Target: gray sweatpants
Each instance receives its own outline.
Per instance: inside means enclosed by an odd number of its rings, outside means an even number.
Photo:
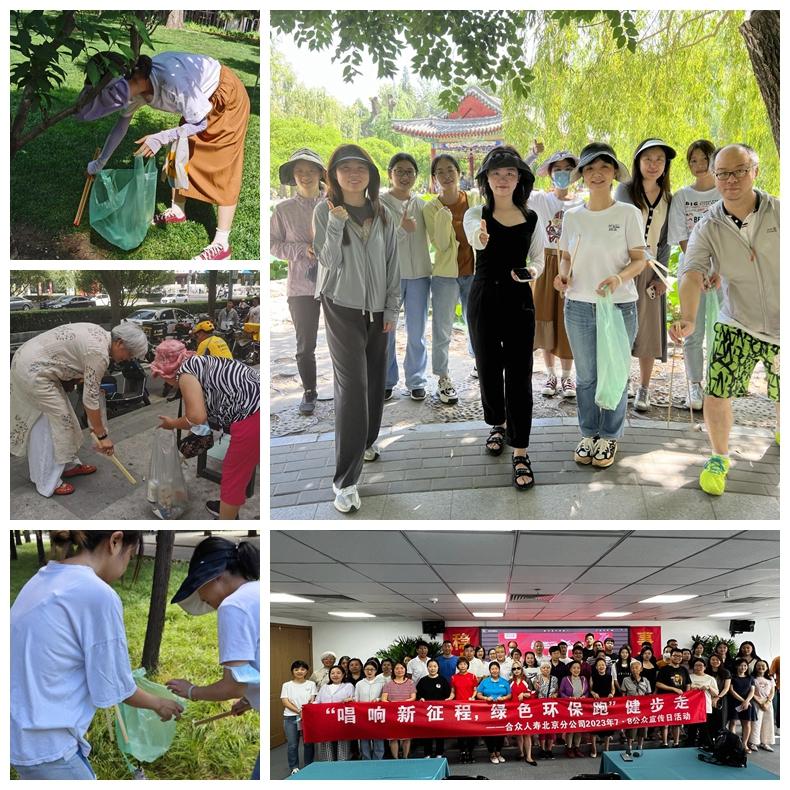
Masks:
[[[383,330],[383,313],[368,313],[334,304],[329,298],[322,296],[322,302],[327,341],[334,371],[335,442],[336,456],[335,486],[342,488],[356,484],[360,478],[364,460],[364,451],[373,444],[378,435],[383,411],[387,352],[387,337]]]

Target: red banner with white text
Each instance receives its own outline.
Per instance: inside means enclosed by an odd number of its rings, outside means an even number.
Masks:
[[[447,701],[382,702],[329,704],[317,703],[302,706],[302,728],[305,742],[322,742],[361,739],[465,737],[549,733],[578,732],[698,723],[706,721],[705,691],[693,690],[683,694],[631,696],[606,699],[578,698],[543,699],[502,703]]]

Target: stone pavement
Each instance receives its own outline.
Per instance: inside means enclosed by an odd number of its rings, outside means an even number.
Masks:
[[[88,430],[84,431],[85,440],[80,455],[81,462],[96,465],[97,473],[71,479],[76,489],[72,495],[46,498],[39,495],[28,478],[28,459],[11,457],[10,468],[11,474],[10,519],[63,520],[158,520],[147,500],[145,482],[148,472],[152,443],[152,433],[158,424],[157,415],[177,416],[178,402],[169,403],[153,391],[150,405],[111,419],[109,429],[119,458],[138,482],[133,487],[110,461],[91,450]],[[204,507],[205,501],[219,499],[219,485],[195,474],[197,459],[189,459],[182,468],[189,493],[190,506],[179,523],[197,520],[214,520]],[[260,475],[256,474],[256,494],[240,509],[240,520],[260,519]],[[150,386],[162,388],[158,380]]]
[[[709,452],[706,433],[690,429],[689,423],[658,423],[630,417],[613,466],[606,470],[580,466],[571,457],[579,436],[575,417],[534,419],[530,453],[536,475],[536,487],[523,493],[512,488],[509,447],[497,459],[486,454],[483,446],[488,427],[478,421],[445,425],[418,425],[407,428],[383,428],[378,440],[383,452],[378,462],[366,463],[360,483],[361,510],[345,516],[332,507],[333,433],[291,436],[271,439],[271,519],[321,520],[325,519],[442,520],[564,519],[577,520],[663,519],[688,521],[698,519],[779,519],[779,448],[774,444],[772,430],[734,427],[730,452],[732,463],[725,495],[713,498],[698,489],[698,474]]]

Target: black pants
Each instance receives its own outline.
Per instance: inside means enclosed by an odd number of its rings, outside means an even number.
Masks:
[[[495,736],[491,737],[484,737],[485,744],[488,749],[489,753],[501,752],[504,742],[504,736]]]
[[[471,755],[474,750],[476,744],[477,738],[458,738],[458,748],[461,754],[465,753]]]
[[[423,739],[421,740],[423,747],[424,755],[425,757],[436,756],[444,756],[444,746],[445,742],[444,739]]]
[[[295,330],[297,347],[296,352],[297,367],[304,390],[316,390],[316,363],[315,352],[320,313],[321,302],[310,296],[293,296],[288,298],[288,304]]]
[[[532,391],[533,345],[535,330],[535,311],[530,285],[503,280],[475,280],[471,286],[468,306],[469,326],[477,367],[485,422],[491,426],[507,423],[506,440],[511,447],[525,448],[529,446],[532,417]]]
[[[359,310],[338,306],[325,296],[322,299],[327,340],[334,371],[335,438],[336,464],[334,483],[339,489],[356,484],[360,478],[364,460],[364,451],[373,444],[379,432],[383,410],[386,366],[387,362],[387,337],[383,330],[383,313],[363,313]]]

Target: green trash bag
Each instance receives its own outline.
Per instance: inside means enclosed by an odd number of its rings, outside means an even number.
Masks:
[[[622,313],[614,305],[611,294],[607,291],[606,296],[596,296],[596,334],[597,384],[595,396],[595,402],[598,407],[612,411],[616,409],[624,394],[630,370],[631,358],[631,344],[628,337]]]
[[[135,708],[122,703],[119,707],[129,740],[126,744],[116,717],[115,724],[116,742],[121,752],[132,757],[141,762],[152,762],[166,753],[172,744],[176,730],[176,722],[174,718],[164,723],[154,711],[147,709]],[[158,697],[175,700],[184,707],[185,702],[170,692],[165,686],[153,682],[145,677],[146,671],[143,667],[132,672],[137,687]]]
[[[715,324],[718,320],[719,310],[720,309],[717,289],[712,291],[703,292],[702,297],[706,300],[705,311],[705,341],[708,355],[712,349],[715,336]]]
[[[90,194],[89,213],[91,227],[110,243],[124,250],[130,250],[140,245],[146,236],[154,213],[157,181],[157,168],[153,157],[146,162],[142,156],[135,156],[133,169],[115,169],[103,170],[98,173]]]

